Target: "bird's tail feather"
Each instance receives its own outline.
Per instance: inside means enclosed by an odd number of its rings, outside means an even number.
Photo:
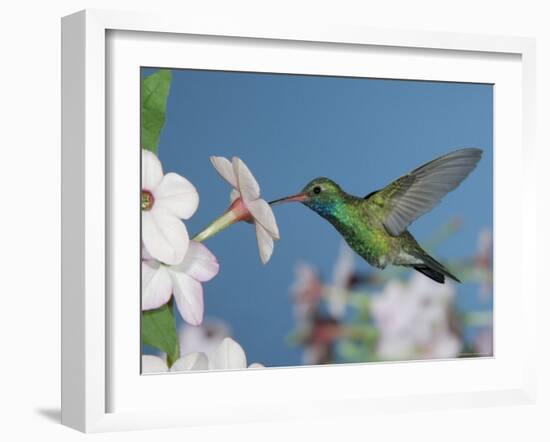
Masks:
[[[422,250],[416,256],[424,262],[418,265],[414,265],[413,268],[431,279],[439,283],[443,284],[445,281],[445,276],[449,277],[455,281],[460,283],[461,281],[448,270],[440,263],[432,257]]]

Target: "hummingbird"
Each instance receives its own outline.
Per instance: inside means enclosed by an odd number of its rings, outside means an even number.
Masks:
[[[439,203],[444,196],[456,188],[476,167],[482,156],[482,150],[475,148],[463,148],[446,154],[430,161],[395,180],[382,189],[374,191],[363,197],[354,196],[344,191],[337,183],[326,177],[318,177],[309,182],[300,193],[271,201],[271,205],[287,202],[300,202],[331,223],[354,251],[374,267],[384,269],[388,264],[410,267],[439,283],[445,283],[445,276],[459,282],[458,278],[424,250],[410,232],[408,228],[417,218],[430,211]]]

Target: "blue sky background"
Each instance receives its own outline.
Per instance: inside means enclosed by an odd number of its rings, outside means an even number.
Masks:
[[[479,231],[484,227],[492,230],[493,90],[492,85],[226,72],[174,70],[167,112],[167,120],[161,136],[159,153],[165,172],[176,172],[188,178],[198,189],[201,201],[197,213],[186,224],[193,235],[228,208],[230,187],[216,173],[208,159],[210,155],[239,156],[245,161],[260,183],[263,198],[269,200],[297,192],[314,177],[325,176],[337,181],[347,192],[363,196],[435,157],[461,147],[479,147],[485,152],[478,167],[465,182],[430,213],[416,221],[410,229],[421,243],[455,216],[462,218],[464,227],[435,251],[435,257],[443,261],[472,255],[476,251]],[[220,261],[221,270],[217,277],[205,285],[205,316],[221,318],[230,325],[234,336],[246,351],[249,361],[259,361],[269,366],[300,364],[302,351],[288,346],[285,339],[294,324],[289,292],[295,264],[302,260],[317,267],[329,279],[340,244],[340,237],[331,225],[299,203],[275,207],[281,238],[268,265],[263,267],[259,259],[254,230],[251,225],[240,223],[205,243]],[[492,301],[482,301],[477,286],[462,284],[456,303],[462,311],[492,309]],[[358,269],[366,269],[369,265],[357,257]],[[152,73],[153,69],[142,69],[143,76]]]

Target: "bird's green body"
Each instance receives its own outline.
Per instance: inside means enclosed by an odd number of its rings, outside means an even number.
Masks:
[[[320,203],[315,201],[307,202],[305,204],[331,223],[338,231],[353,250],[373,266],[382,269],[388,264],[409,265],[421,262],[413,255],[423,252],[413,236],[406,230],[398,236],[391,236],[383,225],[384,213],[383,206],[377,204],[376,194],[367,199],[354,196],[345,192],[337,185],[326,178],[318,178],[309,185],[323,185],[325,192],[330,193],[330,202],[324,201]]]
[[[429,211],[449,192],[456,188],[476,166],[482,156],[482,151],[474,148],[465,148],[444,155],[429,162],[394,181],[384,188],[370,194],[363,198],[348,194],[338,184],[327,178],[316,178],[305,186],[301,193],[272,202],[272,204],[285,201],[299,201],[330,222],[338,231],[353,250],[373,266],[382,269],[389,264],[412,267],[437,282],[443,283],[446,276],[458,281],[447,269],[424,251],[407,229],[410,224],[421,215]]]

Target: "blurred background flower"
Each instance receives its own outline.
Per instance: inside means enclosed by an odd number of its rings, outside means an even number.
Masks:
[[[372,295],[371,312],[379,335],[376,347],[376,353],[380,359],[389,360],[402,360],[414,358],[450,358],[455,357],[460,353],[461,342],[456,330],[452,330],[450,318],[452,314],[453,300],[455,293],[454,285],[450,280],[443,284],[439,284],[418,273],[412,273],[407,281],[391,280],[385,285],[381,293]]]
[[[225,337],[231,336],[231,331],[228,325],[221,320],[208,318],[199,326],[194,326],[186,324],[181,326],[179,330],[180,354],[195,352],[201,352],[205,354],[209,357],[212,357],[215,351]]]
[[[231,336],[231,331],[228,325],[224,321],[217,319],[209,318],[203,322],[201,326],[184,325],[180,327],[179,334],[180,350],[181,354],[198,353],[204,354],[209,362],[209,369],[233,369],[246,368],[246,355],[243,348]],[[258,363],[252,363],[248,368],[259,368],[264,366]]]
[[[452,269],[460,269],[463,285],[448,281],[444,284],[439,284],[419,273],[396,268],[382,272],[366,267],[365,274],[357,270],[350,249],[343,243],[335,261],[332,280],[325,283],[313,266],[302,262],[295,268],[295,280],[290,289],[296,315],[296,328],[289,334],[289,342],[302,350],[304,364],[326,364],[330,363],[435,359],[462,357],[492,356],[493,347],[491,298],[492,280],[492,248],[490,231],[484,229],[480,234],[480,246],[474,256],[446,263]],[[487,304],[487,308],[479,310],[468,308],[463,310],[457,305],[458,288],[479,285],[481,294],[480,305]],[[426,241],[434,246],[455,234],[461,228],[455,219]]]

